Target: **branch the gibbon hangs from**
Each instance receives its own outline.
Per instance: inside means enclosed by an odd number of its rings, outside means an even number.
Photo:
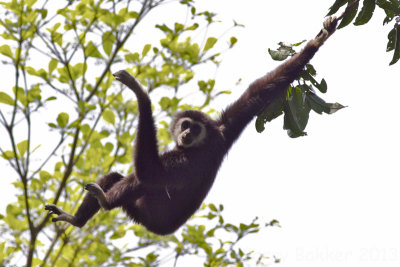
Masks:
[[[146,227],[149,231],[162,235],[170,234],[177,230],[199,208],[210,189],[213,183],[224,157],[250,121],[266,107],[277,97],[283,97],[285,90],[297,77],[327,38],[335,31],[337,24],[337,18],[328,18],[324,23],[324,28],[315,39],[308,42],[302,51],[295,55],[271,72],[253,82],[239,99],[225,109],[218,118],[214,120],[204,113],[193,110],[188,110],[176,114],[172,123],[171,132],[176,145],[173,149],[160,155],[158,149],[155,124],[152,115],[150,98],[137,81],[125,70],[119,71],[114,74],[115,78],[134,92],[137,98],[139,111],[139,119],[133,155],[135,172],[126,176],[116,173],[109,173],[96,183],[89,183],[84,188],[89,191],[76,213],[72,215],[64,211],[53,204],[46,205],[45,209],[57,215],[52,221],[65,221],[80,228],[101,208],[108,210],[120,207],[126,212],[133,221]]]

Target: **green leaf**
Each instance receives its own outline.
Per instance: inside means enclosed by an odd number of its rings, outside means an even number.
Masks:
[[[27,107],[29,103],[28,102],[27,96],[25,95],[25,91],[20,87],[13,87],[14,94],[16,95],[17,100],[21,103],[26,107]]]
[[[230,39],[230,48],[231,48],[237,43],[238,39],[237,38],[232,36]]]
[[[357,2],[348,13],[344,16],[339,25],[337,28],[338,29],[342,28],[346,26],[351,23],[357,14],[358,9],[359,5],[359,2]],[[351,1],[348,5],[349,5],[353,2]]]
[[[307,41],[308,40],[303,40],[303,41],[290,45],[296,47],[301,45]]]
[[[14,105],[14,101],[7,93],[1,92],[0,93],[0,103],[11,105]]]
[[[165,33],[171,33],[173,32],[169,27],[164,24],[162,25],[156,25],[155,27],[159,29]]]
[[[183,31],[184,29],[184,25],[179,23],[175,23],[174,25],[174,29],[175,33],[179,33]]]
[[[54,96],[52,96],[50,97],[45,100],[46,102],[55,100],[58,98]]]
[[[0,156],[7,160],[14,158],[15,158],[15,153],[13,151],[7,150],[8,151],[3,151],[5,152],[0,155]]]
[[[27,93],[27,98],[30,103],[34,101],[35,100],[41,100],[41,91],[40,86],[41,85],[37,84],[31,88]]]
[[[191,31],[196,30],[199,26],[199,24],[198,23],[194,23],[193,25],[186,28],[184,29],[187,31]]]
[[[45,79],[47,79],[47,75],[48,73],[42,68],[38,70],[33,69],[35,68],[30,67],[26,67],[27,72],[32,75],[44,78]]]
[[[114,112],[110,109],[106,109],[102,114],[102,118],[107,122],[114,125],[115,123],[115,116]]]
[[[308,122],[309,117],[310,107],[306,104],[304,95],[305,94],[301,88],[298,87],[294,88],[288,88],[288,97],[287,102],[284,109],[285,113],[284,118],[284,129],[286,129],[290,137],[293,138],[306,135],[304,130]]]
[[[7,207],[6,211],[6,215],[3,220],[11,229],[19,231],[22,231],[27,228],[27,225],[24,219],[21,215],[22,214],[22,205],[10,204]]]
[[[6,241],[2,242],[0,244],[0,262],[4,262],[4,259],[8,256],[6,252]]]
[[[115,239],[119,239],[125,236],[126,232],[125,226],[124,225],[120,225],[117,230],[116,228],[115,230],[114,230],[112,235],[111,235],[110,239],[115,240]]]
[[[92,41],[88,41],[90,42],[85,46],[84,52],[85,50],[85,55],[88,57],[103,58],[101,54],[98,50],[96,46],[94,45]]]
[[[326,107],[326,102],[321,98],[316,95],[315,93],[309,92],[307,94],[306,101],[310,108],[314,111],[319,114],[321,114],[324,112],[328,112],[329,110],[327,106]]]
[[[62,128],[65,128],[67,126],[69,119],[69,115],[67,113],[63,112],[62,112],[58,115],[57,120],[58,125]]]
[[[48,69],[49,73],[49,74],[53,72],[54,71],[58,64],[58,60],[54,58],[52,58],[49,63]]]
[[[129,53],[125,55],[125,60],[129,63],[135,63],[140,61],[140,57],[139,53],[135,52],[136,53]]]
[[[63,41],[63,35],[61,33],[57,32],[52,32],[51,35],[52,41],[57,44],[61,47],[62,47]]]
[[[354,23],[354,25],[358,25],[357,26],[365,24],[372,18],[373,13],[375,9],[375,0],[364,0],[363,2],[363,6],[356,19]]]
[[[282,61],[286,59],[287,59],[290,54],[290,51],[286,49],[282,49],[276,50],[268,49],[268,52],[273,60],[278,61]]]
[[[159,102],[159,104],[162,110],[166,110],[170,107],[171,103],[171,99],[167,97],[162,97]]]
[[[151,44],[146,44],[143,49],[142,52],[142,56],[143,58],[147,55],[151,48]]]
[[[386,52],[388,52],[395,49],[396,41],[396,28],[394,28],[389,32],[388,37],[388,41],[387,45]]]
[[[329,8],[329,11],[327,15],[325,16],[329,16],[335,14],[339,9],[341,7],[347,3],[349,1],[347,0],[336,0],[334,4]]]
[[[128,11],[128,17],[134,19],[138,18],[140,16],[139,13],[138,13],[134,11],[130,11],[129,13]]]
[[[24,157],[25,154],[28,148],[28,140],[25,140],[17,144],[17,147],[20,157]]]
[[[37,12],[41,14],[43,20],[44,19],[47,17],[48,11],[45,9],[37,9]]]
[[[322,79],[319,85],[315,85],[319,90],[320,92],[325,93],[327,92],[327,84],[325,80],[326,79]]]
[[[211,203],[210,205],[209,203],[209,207],[212,211],[217,212],[218,211],[215,205]]]
[[[265,129],[265,123],[266,123],[282,115],[283,111],[284,98],[283,95],[280,98],[276,97],[264,110],[257,118],[255,123],[256,131],[260,133],[264,131]]]
[[[13,55],[11,50],[9,46],[10,45],[3,45],[1,46],[0,47],[0,53],[8,57],[13,58]]]
[[[392,65],[396,63],[400,58],[400,25],[395,25],[395,47],[393,56],[392,60],[389,65]]]
[[[316,76],[316,74],[317,74],[315,69],[313,65],[309,64],[307,64],[306,67],[307,72],[312,76]]]
[[[309,72],[302,72],[301,76],[304,80],[309,81],[322,93],[326,93],[327,91],[327,84],[326,82],[323,78],[319,84],[312,75],[311,76]],[[310,89],[311,91],[311,88]]]
[[[86,73],[87,69],[87,63],[77,63],[76,65],[72,66],[71,66],[70,70],[72,79],[75,80],[82,76]]]
[[[314,93],[310,91],[306,93],[306,101],[309,107],[317,113],[320,114],[324,113],[329,114],[335,113],[337,111],[345,107],[345,106],[342,105],[338,103],[327,103],[321,98]]]
[[[40,180],[43,182],[47,182],[52,176],[49,172],[42,170],[39,172],[40,178]]]
[[[105,32],[102,36],[102,43],[104,52],[109,56],[111,55],[112,49],[114,44],[116,40],[116,38],[112,32]]]
[[[28,7],[32,7],[37,1],[38,0],[26,0],[28,1],[24,1],[24,2]]]
[[[393,18],[395,15],[400,13],[400,4],[398,0],[389,0],[391,1],[385,0],[377,0],[376,3],[380,8],[384,9],[385,12],[388,17]]]
[[[209,37],[207,40],[203,50],[205,52],[214,47],[214,46],[218,40],[217,38],[213,37]]]

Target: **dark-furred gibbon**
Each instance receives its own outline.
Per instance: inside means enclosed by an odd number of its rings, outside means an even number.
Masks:
[[[115,78],[134,92],[137,98],[139,110],[139,119],[133,155],[134,160],[135,172],[126,176],[116,173],[109,173],[96,183],[89,183],[84,188],[89,191],[76,213],[72,215],[62,210],[55,205],[46,205],[45,209],[57,215],[52,221],[65,221],[80,228],[101,208],[108,210],[120,207],[126,212],[133,221],[146,227],[149,231],[162,235],[170,234],[177,230],[199,208],[210,189],[213,183],[224,157],[250,121],[264,109],[275,97],[282,97],[286,89],[297,77],[327,38],[335,31],[337,24],[337,18],[328,18],[324,23],[324,28],[316,38],[308,42],[302,51],[296,54],[274,70],[253,82],[239,99],[225,109],[217,119],[212,119],[207,115],[199,111],[189,110],[177,113],[172,123],[171,132],[176,145],[173,149],[160,155],[158,149],[155,124],[152,115],[150,98],[137,81],[126,70],[119,71],[114,74]]]

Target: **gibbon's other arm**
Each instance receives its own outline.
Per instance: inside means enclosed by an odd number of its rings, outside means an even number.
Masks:
[[[229,148],[238,137],[247,124],[276,98],[280,97],[284,97],[285,90],[298,76],[305,66],[313,57],[319,48],[336,29],[337,21],[336,17],[328,17],[323,24],[324,27],[318,35],[312,40],[307,43],[303,50],[293,56],[274,70],[253,82],[240,98],[222,112],[221,116],[217,122],[226,140],[227,149]]]
[[[161,186],[165,185],[165,179],[159,179],[162,177],[163,169],[159,154],[154,121],[151,108],[151,101],[148,95],[134,77],[130,75],[127,71],[122,70],[113,74],[115,78],[134,92],[137,98],[139,110],[139,120],[136,135],[133,155],[136,174],[139,181],[150,184],[153,186],[161,185]]]

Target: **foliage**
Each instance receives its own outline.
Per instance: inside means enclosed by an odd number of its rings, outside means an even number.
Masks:
[[[0,92],[0,119],[2,135],[0,155],[15,172],[18,178],[13,184],[17,192],[17,201],[7,205],[6,214],[0,216],[0,266],[155,266],[170,260],[196,255],[208,266],[235,264],[239,266],[248,261],[256,261],[254,254],[241,250],[237,244],[244,237],[257,232],[263,227],[255,222],[237,225],[225,223],[221,214],[222,206],[218,209],[213,205],[208,206],[209,212],[195,221],[206,220],[205,225],[188,224],[176,235],[162,237],[151,234],[142,227],[128,222],[125,216],[120,217],[118,211],[101,212],[82,229],[67,226],[63,223],[50,223],[50,216],[44,210],[44,204],[53,203],[73,213],[84,196],[83,184],[94,181],[114,168],[124,173],[131,171],[131,154],[137,119],[137,104],[131,93],[123,91],[120,84],[114,85],[111,71],[131,66],[130,70],[147,88],[155,102],[154,108],[161,151],[171,142],[168,129],[169,116],[176,111],[191,108],[212,112],[207,105],[216,97],[230,92],[217,90],[213,79],[195,80],[195,69],[199,66],[218,67],[220,50],[232,48],[238,40],[231,36],[224,47],[219,38],[205,35],[214,23],[216,14],[208,11],[199,12],[191,0],[182,1],[169,8],[180,8],[191,17],[187,26],[178,22],[155,25],[151,30],[161,35],[160,43],[144,43],[136,37],[138,24],[144,25],[143,20],[150,12],[167,2],[163,0],[122,1],[110,0],[56,1],[28,1],[0,2],[4,10],[0,19],[2,44],[0,48],[1,59],[9,77]],[[197,84],[199,103],[192,105],[186,103],[187,88]],[[217,235],[224,232],[230,235],[224,240]],[[191,36],[200,36],[200,42],[193,40]]]
[[[400,58],[400,0],[363,0],[362,7],[360,11],[359,8],[360,4],[358,0],[352,10],[353,11],[346,14],[341,22],[338,27],[339,29],[344,27],[350,24],[354,19],[354,25],[358,26],[363,25],[369,22],[372,17],[376,7],[377,6],[384,10],[386,16],[383,22],[383,25],[392,23],[393,24],[392,28],[389,32],[388,37],[387,52],[394,51],[392,60],[389,65],[395,64]],[[355,0],[336,0],[334,4],[330,8],[330,10],[327,15],[332,15],[336,13],[339,9],[341,7],[345,5],[351,5]]]
[[[319,92],[326,93],[327,89],[327,83],[323,78],[320,83],[315,80],[316,72],[314,67],[309,63],[305,69],[299,76],[297,80],[297,84],[292,84],[286,91],[287,93],[285,99],[276,99],[258,115],[255,125],[257,131],[262,133],[265,129],[265,124],[283,114],[284,114],[284,124],[283,128],[287,130],[288,135],[293,138],[306,135],[304,131],[309,119],[309,114],[311,110],[319,114],[325,113],[331,114],[345,107],[338,103],[328,103],[318,96],[314,89],[317,88]],[[394,50],[393,57],[390,65],[395,64],[400,58],[400,0],[364,0],[360,11],[359,12],[360,0],[336,0],[330,8],[327,16],[335,15],[341,7],[346,6],[346,10],[338,26],[338,29],[345,27],[353,21],[356,26],[363,25],[369,22],[377,5],[385,11],[386,17],[383,24],[388,24],[394,20],[393,29],[389,32],[388,37],[387,52]],[[304,41],[296,44],[286,45],[280,41],[278,50],[267,50],[274,61],[281,61],[297,52],[292,48],[301,45]]]
[[[327,93],[327,83],[323,78],[319,83],[315,78],[317,73],[313,65],[307,64],[305,68],[296,80],[296,84],[292,84],[286,91],[286,95],[283,99],[278,98],[273,101],[257,118],[255,123],[257,132],[263,132],[265,128],[264,124],[284,114],[284,125],[283,127],[291,138],[307,135],[304,131],[309,119],[309,114],[311,110],[319,114],[325,113],[327,114],[331,114],[344,107],[344,106],[338,103],[327,103],[315,93],[316,89],[322,93]],[[293,56],[296,52],[293,48],[299,46],[306,41],[303,41],[298,43],[290,45],[285,45],[283,42],[279,43],[280,47],[276,50],[268,49],[269,53],[273,60],[280,61],[285,60],[288,56]]]

